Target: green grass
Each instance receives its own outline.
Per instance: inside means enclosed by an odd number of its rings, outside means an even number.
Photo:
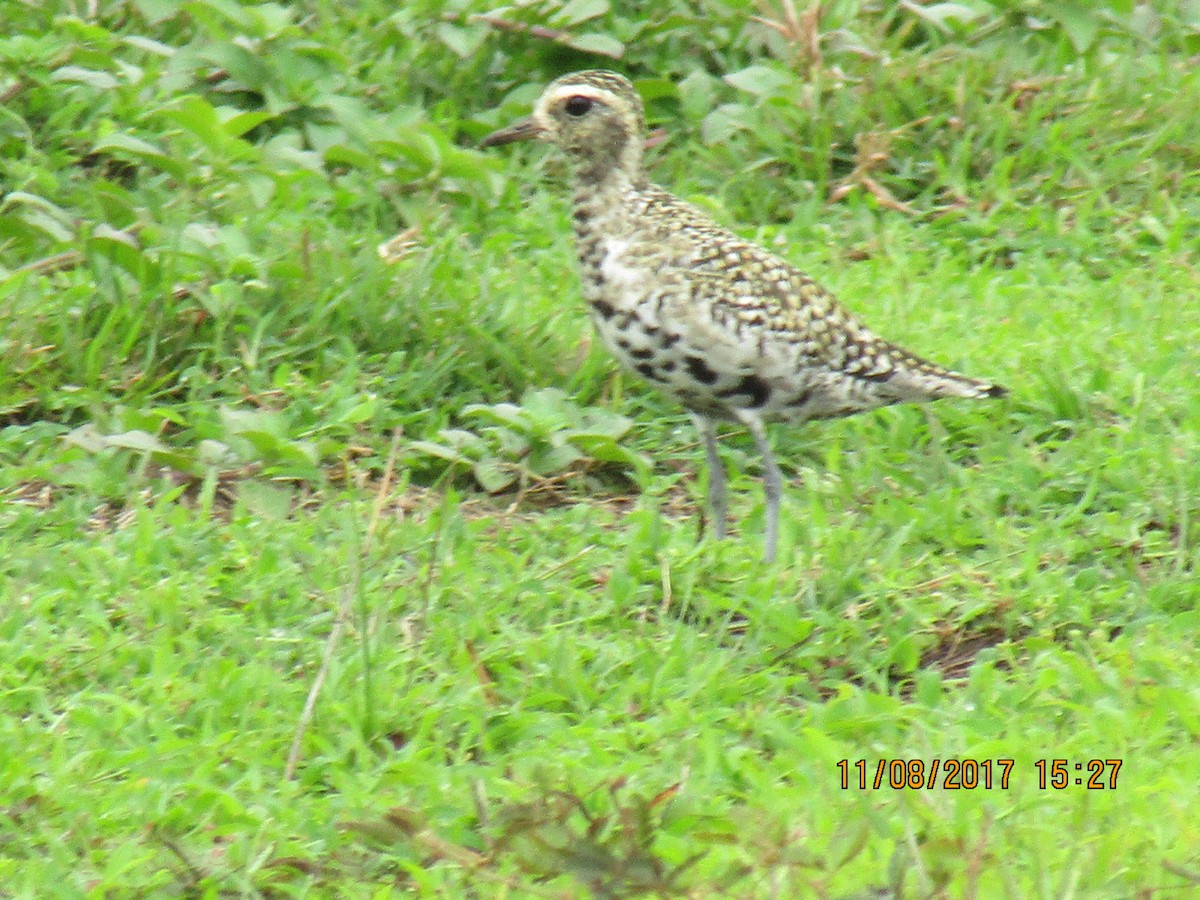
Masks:
[[[468,18],[482,3],[259,4],[133,2],[88,21],[84,4],[0,3],[0,133],[0,896],[380,896],[1177,897],[1200,883],[1200,654],[1196,654],[1200,416],[1194,401],[1200,282],[1198,20],[1193,5],[941,4],[822,4],[820,58],[750,15],[784,21],[778,5],[662,3],[636,17],[606,3],[544,3],[503,15],[563,32],[559,42]],[[561,161],[542,148],[478,154],[476,138],[521,113],[553,74],[607,64],[635,77],[666,140],[652,155],[653,177],[817,275],[880,332],[928,357],[1011,387],[1007,401],[902,409],[772,432],[787,478],[778,565],[762,566],[759,461],[746,434],[724,436],[737,527],[727,543],[700,540],[703,454],[682,412],[619,371],[590,335],[575,284]],[[966,790],[842,786],[838,764],[892,760],[1013,760],[1007,784]],[[1039,786],[1037,760],[1084,764],[1063,790]],[[1075,786],[1091,760],[1122,760],[1114,787]],[[412,246],[385,261],[376,248],[401,232]],[[517,488],[492,497],[478,486],[490,478]]]

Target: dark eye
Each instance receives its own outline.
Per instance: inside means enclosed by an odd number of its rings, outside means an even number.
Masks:
[[[576,95],[569,98],[564,106],[565,110],[570,116],[577,117],[581,116],[588,112],[593,106],[593,101],[588,97]]]

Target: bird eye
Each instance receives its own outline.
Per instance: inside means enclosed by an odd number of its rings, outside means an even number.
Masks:
[[[590,98],[583,96],[577,95],[569,98],[566,103],[564,108],[568,114],[574,117],[582,116],[592,108],[593,102]]]

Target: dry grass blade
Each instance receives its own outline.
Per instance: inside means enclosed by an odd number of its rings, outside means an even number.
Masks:
[[[821,13],[821,0],[815,0],[799,15],[792,0],[782,0],[780,18],[769,18],[764,15],[751,17],[751,19],[779,33],[793,49],[801,61],[803,69],[810,72],[820,70],[823,59],[820,47],[819,21]]]
[[[851,173],[833,186],[828,199],[830,203],[840,201],[858,187],[873,195],[882,207],[912,216],[919,215],[917,210],[900,200],[886,187],[873,177],[873,173],[884,167],[891,158],[891,148],[895,138],[907,131],[925,124],[931,120],[931,116],[923,116],[898,128],[885,131],[871,131],[858,134],[855,139],[856,147],[855,167]]]
[[[315,712],[316,703],[329,671],[333,654],[344,632],[351,613],[351,607],[357,592],[357,579],[344,587],[336,621],[326,642],[320,666],[311,686],[294,734],[283,776],[287,780],[294,778],[300,757],[303,738]],[[364,556],[369,553],[378,522],[391,486],[402,432],[398,429],[394,433],[384,473],[377,492],[371,518],[361,552]]]
[[[385,263],[392,264],[396,263],[411,253],[413,249],[419,246],[419,239],[421,228],[415,225],[405,229],[378,246],[377,251],[380,257]]]
[[[23,92],[28,86],[28,82],[22,80],[18,80],[0,93],[0,105],[5,104],[13,100]]]
[[[546,26],[528,24],[509,20],[493,14],[484,13],[469,15],[468,22],[481,22],[499,31],[528,34],[533,37],[569,46],[573,46],[576,37],[567,31]],[[589,48],[588,52],[614,59],[621,59],[622,53],[601,48]],[[455,19],[454,14],[448,14],[448,18]]]
[[[30,272],[41,275],[48,275],[71,270],[82,264],[84,258],[82,253],[77,250],[70,250],[39,259],[20,267],[17,271],[22,272]]]
[[[490,706],[498,706],[499,698],[494,687],[494,679],[486,666],[481,660],[473,641],[466,639],[464,645],[470,659],[486,703]]]
[[[994,820],[994,813],[990,810],[985,810],[979,836],[967,858],[966,877],[966,883],[963,893],[964,900],[974,900],[978,895],[978,887],[980,878],[984,868],[984,864],[991,855],[987,852],[989,833]]]

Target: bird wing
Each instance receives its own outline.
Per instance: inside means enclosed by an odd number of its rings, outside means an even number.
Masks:
[[[713,333],[707,337],[721,347],[736,367],[774,377],[800,372],[820,373],[822,378],[846,379],[883,402],[916,401],[950,396],[967,397],[997,396],[1004,390],[993,384],[964,376],[924,359],[876,335],[835,299],[832,293],[791,264],[724,229],[707,222],[700,240],[692,239],[690,252],[674,268],[673,276],[685,283],[693,317],[697,310],[707,310]]]

